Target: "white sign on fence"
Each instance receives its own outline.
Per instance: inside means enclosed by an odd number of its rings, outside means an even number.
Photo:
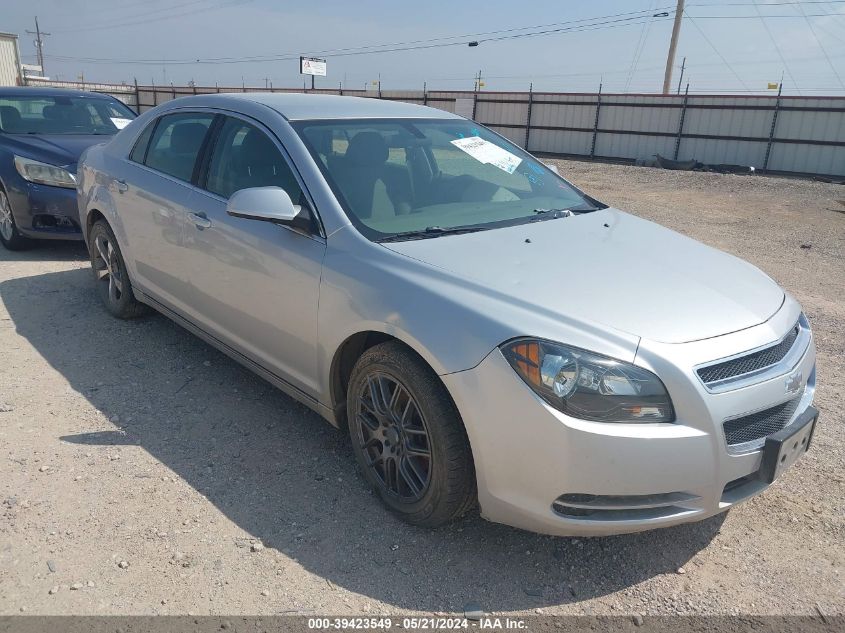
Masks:
[[[300,73],[308,75],[327,76],[327,65],[325,59],[300,56]]]

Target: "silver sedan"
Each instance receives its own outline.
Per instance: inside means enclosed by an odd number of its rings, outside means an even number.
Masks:
[[[706,518],[761,492],[808,449],[818,413],[811,405],[815,386],[815,346],[798,302],[758,269],[731,256],[601,203],[503,137],[470,120],[440,110],[374,99],[294,94],[223,94],[182,98],[152,109],[129,124],[111,142],[86,151],[77,174],[80,213],[96,282],[106,308],[119,319],[139,316],[152,306],[347,431],[361,471],[388,507],[413,524],[436,527],[479,505],[482,517],[546,534],[607,534],[642,530]]]

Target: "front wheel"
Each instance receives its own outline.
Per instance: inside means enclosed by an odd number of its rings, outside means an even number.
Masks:
[[[347,395],[347,416],[354,453],[364,476],[388,507],[410,523],[421,526],[436,527],[459,517],[475,504],[476,495],[474,464],[468,440],[460,415],[440,379],[422,359],[399,342],[388,342],[372,347],[364,353],[353,368]]]
[[[112,315],[122,319],[134,318],[147,312],[146,306],[135,299],[126,269],[125,263],[111,227],[105,220],[98,220],[92,227],[89,237],[89,254],[98,292],[106,308]]]
[[[22,250],[32,245],[32,241],[19,233],[15,222],[10,202],[6,193],[1,187],[0,189],[0,241],[6,249],[14,251],[18,250]]]

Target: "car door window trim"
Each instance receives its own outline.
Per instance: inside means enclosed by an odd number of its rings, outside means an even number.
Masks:
[[[225,115],[216,112],[199,152],[198,159],[195,163],[192,178],[192,185],[201,190],[205,191],[208,176],[209,166],[218,143],[220,133],[225,123]]]
[[[260,131],[268,136],[280,153],[305,197],[308,207],[313,219],[314,228],[308,234],[317,237],[324,241],[326,235],[323,223],[313,198],[294,162],[290,157],[284,145],[274,132],[260,121],[242,113],[216,108],[208,108],[208,112],[214,112],[222,117],[219,127],[213,130],[215,136],[208,148],[208,158],[203,161],[202,171],[195,186],[200,192],[227,203],[228,199],[205,188],[207,181],[212,155],[219,139],[219,133],[225,123],[225,117],[237,119],[255,127]],[[297,233],[303,234],[289,227],[285,227]]]
[[[276,134],[260,121],[248,115],[218,107],[171,108],[159,116],[149,125],[155,125],[148,141],[143,163],[132,160],[130,156],[143,131],[138,136],[123,159],[136,166],[180,184],[225,203],[227,199],[209,191],[199,184],[206,184],[211,154],[215,148],[218,137],[219,128],[214,127],[218,116],[222,122],[226,116],[242,120],[256,127],[269,136],[274,145],[279,149],[284,160],[292,172],[305,197],[314,222],[314,229],[307,234],[289,227],[280,225],[289,230],[324,243],[326,239],[326,230],[314,199],[297,167],[281,141]],[[209,147],[201,147],[201,152],[208,151],[208,159],[198,154],[198,159],[202,159],[200,164],[201,170],[191,182],[179,179],[147,165],[146,161],[152,139],[160,122],[164,117],[175,114],[213,114],[215,118],[209,127],[204,142],[209,139]]]

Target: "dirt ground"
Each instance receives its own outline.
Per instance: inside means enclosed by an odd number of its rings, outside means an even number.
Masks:
[[[461,612],[470,604],[495,613],[612,614],[845,614],[845,442],[843,438],[845,373],[845,186],[797,180],[676,172],[558,160],[561,173],[598,198],[752,261],[799,298],[813,324],[819,352],[817,404],[822,415],[811,452],[763,495],[723,515],[701,523],[642,534],[598,539],[568,539],[534,535],[471,517],[437,531],[410,528],[387,513],[358,477],[345,435],[162,316],[122,323],[108,316],[97,302],[84,252],[76,245],[48,245],[23,253],[0,253],[0,614],[368,614],[416,612]]]

